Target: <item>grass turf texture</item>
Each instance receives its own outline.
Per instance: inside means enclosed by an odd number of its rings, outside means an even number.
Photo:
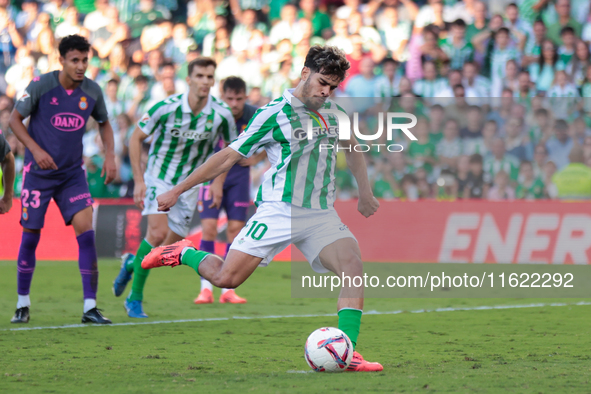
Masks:
[[[115,260],[100,260],[99,306],[114,323],[245,316],[294,315],[335,313],[335,317],[301,317],[177,323],[148,325],[20,331],[6,331],[11,328],[79,324],[82,310],[81,283],[76,262],[39,262],[33,279],[31,320],[28,325],[16,326],[9,323],[16,304],[16,262],[0,262],[0,304],[3,312],[0,321],[0,392],[73,392],[145,393],[176,392],[334,392],[495,392],[575,393],[590,392],[591,306],[573,306],[387,315],[367,315],[363,317],[358,349],[368,360],[382,362],[385,370],[380,373],[350,374],[296,373],[309,370],[303,358],[303,345],[308,334],[320,326],[337,326],[335,299],[291,299],[289,263],[276,263],[258,271],[237,291],[250,302],[244,305],[219,305],[216,289],[216,304],[196,306],[192,302],[199,289],[198,276],[187,267],[155,270],[148,280],[144,304],[149,319],[129,319],[122,308],[123,298],[115,298],[111,292],[111,283],[120,266]],[[364,309],[382,311],[429,309],[444,307],[562,302],[573,303],[580,300],[468,299],[367,299]]]

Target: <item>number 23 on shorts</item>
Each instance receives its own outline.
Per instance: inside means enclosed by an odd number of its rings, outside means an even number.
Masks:
[[[268,226],[267,225],[263,223],[259,223],[258,221],[253,221],[246,235],[246,237],[250,237],[255,240],[261,240],[267,231],[268,230]]]

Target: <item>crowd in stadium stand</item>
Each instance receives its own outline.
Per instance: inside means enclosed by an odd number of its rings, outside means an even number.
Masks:
[[[405,151],[395,154],[367,154],[370,175],[376,197],[388,199],[453,198],[478,198],[498,200],[556,198],[553,176],[574,161],[591,167],[591,102],[583,98],[591,96],[591,20],[589,0],[518,0],[516,4],[507,1],[445,0],[297,0],[49,0],[45,2],[0,0],[0,124],[22,168],[24,148],[9,131],[8,122],[10,111],[34,76],[60,68],[57,46],[62,37],[75,33],[87,37],[93,46],[87,75],[104,89],[110,120],[115,132],[118,177],[114,185],[104,186],[101,177],[102,155],[96,124],[89,122],[85,140],[85,161],[91,193],[96,197],[131,196],[133,183],[126,144],[137,120],[150,106],[170,95],[186,91],[187,63],[200,56],[212,57],[218,64],[213,94],[219,97],[219,81],[234,74],[247,81],[249,103],[260,106],[281,95],[285,88],[296,87],[308,48],[316,44],[336,45],[344,51],[351,64],[348,76],[335,93],[337,97],[378,97],[391,108],[402,108],[418,115],[419,121],[413,131],[419,140],[399,139]],[[343,199],[355,197],[355,183],[339,155],[337,177],[338,196]],[[255,188],[267,164],[252,168]],[[17,177],[17,195],[21,184]]]

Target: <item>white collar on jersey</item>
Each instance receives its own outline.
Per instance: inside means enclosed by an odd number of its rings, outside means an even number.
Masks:
[[[189,92],[188,91],[184,93],[183,92],[181,99],[182,103],[181,104],[183,113],[193,113],[188,101],[188,96]],[[201,113],[203,113],[207,115],[210,115],[212,111],[212,97],[210,93],[208,96],[208,100],[205,106],[202,110]]]
[[[286,89],[283,94],[284,99],[293,107],[297,108],[305,106],[303,102],[293,95],[293,91],[296,89],[294,88],[290,89]]]

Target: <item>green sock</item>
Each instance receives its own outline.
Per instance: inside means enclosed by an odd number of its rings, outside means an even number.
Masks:
[[[192,248],[188,248],[182,256],[181,263],[188,266],[192,268],[199,274],[198,268],[200,264],[206,256],[211,254],[211,253],[198,250]]]
[[[132,289],[130,295],[128,296],[128,300],[133,301],[143,301],[143,291],[147,277],[148,277],[150,270],[146,270],[141,267],[141,263],[145,256],[150,253],[153,247],[144,239],[140,245],[138,249],[135,257],[133,261],[133,278]]]
[[[347,334],[353,345],[354,350],[355,349],[360,329],[362,310],[354,309],[341,309],[338,313],[339,319],[338,328]]]

